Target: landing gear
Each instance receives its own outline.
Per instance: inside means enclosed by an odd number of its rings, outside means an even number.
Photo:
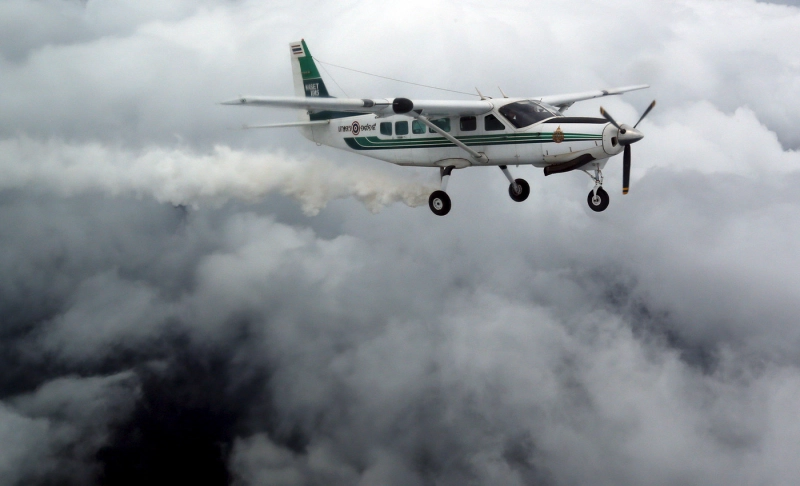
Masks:
[[[530,193],[530,185],[523,179],[514,179],[505,165],[499,167],[510,182],[509,189],[509,194],[513,201],[520,202],[526,200]]]
[[[429,206],[432,212],[438,216],[442,216],[447,215],[451,208],[451,201],[449,197],[445,192],[441,190],[437,190],[432,193],[429,198]]]
[[[597,187],[596,190],[592,190],[588,195],[587,201],[589,206],[593,211],[600,212],[604,210],[609,206],[610,198],[606,191],[601,187]]]
[[[438,216],[443,216],[449,213],[451,206],[451,201],[446,192],[447,184],[450,176],[455,167],[453,166],[447,166],[440,169],[441,184],[440,189],[433,192],[429,198],[429,206],[432,212]],[[510,183],[508,190],[510,198],[517,202],[521,202],[527,199],[530,194],[530,185],[523,179],[514,179],[506,166],[499,166],[509,181]]]
[[[447,166],[449,167],[440,168],[440,177],[441,181],[440,186],[440,190],[434,191],[429,198],[429,206],[432,212],[438,216],[443,216],[449,213],[451,206],[451,200],[445,191],[450,176],[455,167],[453,166]]]
[[[515,184],[509,184],[509,194],[512,200],[519,202],[526,200],[530,193],[530,187],[528,183],[523,179],[515,179],[516,187],[515,189]]]
[[[582,170],[593,179],[595,183],[595,187],[588,195],[587,201],[590,208],[596,212],[602,212],[607,208],[610,202],[610,198],[607,192],[602,188],[603,180],[603,176],[601,171],[597,166],[594,170],[594,175],[590,174],[588,170]]]

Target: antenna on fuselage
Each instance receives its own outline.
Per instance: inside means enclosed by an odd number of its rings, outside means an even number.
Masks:
[[[498,85],[498,89],[501,93],[503,97],[504,98],[508,98],[508,96],[503,92],[502,87],[501,89]]]
[[[490,99],[491,99],[491,97],[487,97],[482,94],[476,86],[475,88],[477,92],[480,97],[481,100]]]

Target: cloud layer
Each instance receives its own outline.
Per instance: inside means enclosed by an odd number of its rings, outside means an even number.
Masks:
[[[438,187],[430,181],[412,180],[408,177],[401,178],[381,170],[339,166],[325,160],[294,159],[284,153],[249,153],[233,150],[226,146],[217,146],[208,154],[195,154],[185,148],[165,149],[156,147],[137,152],[95,144],[69,144],[53,140],[43,143],[24,137],[0,142],[2,189],[19,189],[32,187],[65,196],[94,192],[112,196],[145,196],[176,205],[222,204],[232,199],[254,202],[274,191],[297,198],[306,214],[315,215],[333,198],[354,197],[375,213],[387,204],[401,201],[412,207],[426,203],[428,195]]]
[[[0,223],[0,334],[0,482],[8,484],[185,481],[243,484],[791,484],[798,471],[800,300],[797,126],[800,53],[794,42],[800,18],[797,7],[749,1],[577,3],[542,16],[522,2],[492,9],[473,3],[392,6],[208,2],[5,2],[0,8]],[[631,194],[620,196],[619,160],[612,159],[605,174],[612,205],[599,215],[584,207],[589,180],[578,173],[547,177],[527,166],[512,170],[532,183],[532,195],[523,205],[509,201],[502,172],[488,169],[459,169],[449,183],[453,212],[439,219],[423,207],[434,176],[316,147],[291,131],[226,131],[242,123],[286,120],[290,113],[226,109],[213,103],[239,93],[291,94],[286,44],[303,36],[324,60],[390,76],[468,91],[501,85],[508,94],[545,94],[648,82],[652,90],[601,100],[618,120],[633,121],[653,96],[660,104],[641,126],[646,138],[634,147]],[[439,96],[434,93],[330,69],[330,74],[353,96]],[[572,106],[570,114],[594,115],[600,101]],[[399,35],[374,19],[390,19]]]

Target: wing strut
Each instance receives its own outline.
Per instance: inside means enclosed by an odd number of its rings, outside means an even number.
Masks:
[[[428,127],[467,152],[476,160],[484,164],[488,163],[488,158],[484,153],[480,153],[467,146],[467,145],[457,139],[434,124],[426,117],[413,111],[411,111],[406,115],[418,120]]]

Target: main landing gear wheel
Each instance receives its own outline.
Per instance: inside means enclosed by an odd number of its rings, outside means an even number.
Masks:
[[[599,187],[596,192],[596,195],[594,190],[589,193],[587,201],[589,206],[592,210],[596,212],[600,212],[604,210],[609,206],[610,198],[606,191],[601,187]]]
[[[517,202],[521,202],[527,199],[530,193],[530,187],[528,183],[523,179],[515,179],[517,186],[517,191],[514,191],[514,185],[512,184],[509,185],[509,194],[512,199]]]
[[[438,216],[442,216],[447,215],[451,208],[451,201],[448,195],[444,191],[438,190],[432,193],[429,198],[429,206],[432,212]]]

